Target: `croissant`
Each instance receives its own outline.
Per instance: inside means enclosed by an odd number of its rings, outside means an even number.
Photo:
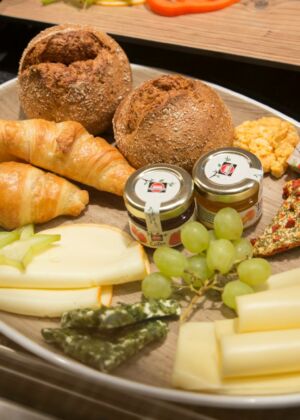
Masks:
[[[83,191],[68,181],[51,173],[47,173],[28,164],[16,162],[4,162],[0,164],[0,226],[6,229],[13,229],[29,223],[42,223],[50,220],[60,215],[69,215],[76,216],[80,214],[87,204],[89,199],[87,191]]]
[[[99,190],[110,192],[122,196],[126,180],[134,170],[116,148],[107,143],[104,139],[90,135],[80,123],[72,121],[57,123],[39,119],[12,121],[0,120],[0,155],[8,153],[32,164],[93,187]]]
[[[6,152],[4,151],[6,150],[0,149],[0,162],[5,162],[13,160],[17,160],[19,159],[15,159],[14,156],[11,155]]]

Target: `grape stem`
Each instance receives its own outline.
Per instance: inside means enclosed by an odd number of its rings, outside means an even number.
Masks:
[[[212,286],[211,289],[221,292],[223,292],[223,288],[222,287]]]
[[[194,295],[187,308],[182,313],[180,317],[180,324],[184,323],[189,317],[192,311],[194,306],[203,295],[204,294],[200,295],[198,293]]]
[[[193,310],[194,306],[198,303],[199,299],[204,297],[205,293],[209,290],[214,290],[222,293],[224,288],[225,284],[229,281],[235,280],[237,278],[237,274],[234,268],[225,276],[217,272],[211,279],[207,279],[202,282],[202,286],[198,289],[193,286],[193,282],[188,285],[182,285],[182,283],[173,283],[173,285],[181,291],[184,290],[188,290],[194,293],[194,295],[186,308],[182,313],[180,319],[180,323],[184,323],[190,316]],[[189,273],[192,275],[194,273]]]
[[[203,298],[206,292],[210,289],[214,288],[214,286],[217,280],[217,276],[216,274],[212,280],[205,280],[203,285],[199,290],[195,289],[192,285],[188,287],[190,290],[195,293],[189,304],[185,310],[181,315],[180,319],[180,323],[184,323],[189,317],[194,307],[198,302],[200,298]]]

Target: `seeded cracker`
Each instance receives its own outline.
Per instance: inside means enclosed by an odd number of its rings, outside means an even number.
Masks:
[[[283,191],[283,195],[284,201],[270,224],[264,231],[262,235],[252,241],[254,243],[254,247],[253,251],[255,256],[269,256],[300,246],[300,179],[288,181],[285,185]]]

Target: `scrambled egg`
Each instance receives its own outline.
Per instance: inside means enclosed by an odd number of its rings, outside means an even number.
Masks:
[[[279,118],[271,117],[264,117],[260,119],[252,121],[246,121],[235,128],[234,146],[245,149],[255,154],[261,161],[265,173],[270,171],[273,176],[278,178],[283,175],[288,165],[287,160],[294,150],[299,140],[299,136],[295,127],[290,123]]]

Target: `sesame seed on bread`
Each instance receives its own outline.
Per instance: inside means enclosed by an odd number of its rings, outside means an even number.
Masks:
[[[126,55],[119,45],[109,36],[93,27],[70,24],[53,26],[43,31],[30,41],[21,58],[18,77],[19,83],[19,95],[22,108],[28,118],[41,118],[58,122],[69,120],[75,120],[84,125],[87,130],[94,134],[101,133],[111,125],[113,115],[119,103],[131,89],[132,83],[131,69]]]
[[[133,167],[138,168],[147,164],[162,163],[176,164],[191,172],[195,161],[203,154],[211,150],[232,145],[234,130],[230,113],[223,101],[215,91],[203,82],[178,75],[164,75],[158,78],[147,81],[127,95],[118,107],[113,120],[114,133],[117,146]]]

